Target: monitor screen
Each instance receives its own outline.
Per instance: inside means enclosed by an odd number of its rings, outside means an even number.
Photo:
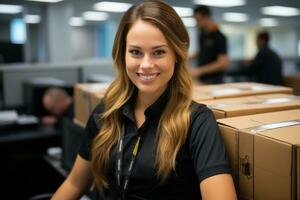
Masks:
[[[10,42],[0,42],[0,63],[13,63],[24,62],[24,54],[23,50],[24,46],[23,44],[14,44]]]

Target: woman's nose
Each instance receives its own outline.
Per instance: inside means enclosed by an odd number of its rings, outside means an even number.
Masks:
[[[154,66],[152,61],[150,57],[151,56],[145,55],[142,60],[141,65],[140,64],[141,68],[142,68],[146,69],[151,68]]]

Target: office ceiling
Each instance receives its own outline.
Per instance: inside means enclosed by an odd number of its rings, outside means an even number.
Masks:
[[[274,18],[278,20],[280,26],[295,27],[300,27],[300,15],[291,17],[280,17],[263,15],[261,12],[261,7],[268,6],[284,6],[295,7],[300,9],[300,0],[246,0],[246,5],[244,6],[230,7],[228,8],[212,7],[213,14],[213,18],[219,23],[225,24],[244,25],[255,26],[259,25],[259,19],[262,18],[270,17]],[[82,12],[90,10],[94,10],[92,8],[94,3],[99,2],[99,0],[64,0],[71,3],[74,7],[74,16],[81,16]],[[222,18],[222,14],[226,12],[240,12],[248,14],[250,20],[246,22],[225,22]],[[31,2],[23,0],[0,0],[0,4],[6,3],[9,4],[17,4],[26,5],[26,7],[35,8],[47,3]],[[195,5],[192,0],[167,0],[167,2],[174,6],[178,6],[189,7],[193,8]],[[8,15],[0,14],[0,22],[8,21],[13,18],[17,16],[22,16],[21,14],[15,15]],[[111,18],[118,20],[121,16],[121,14],[110,14]],[[128,0],[120,1],[118,2],[127,2],[132,3],[139,2],[136,0]],[[34,10],[33,8],[29,10]]]

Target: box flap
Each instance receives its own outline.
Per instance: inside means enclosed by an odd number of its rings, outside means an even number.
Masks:
[[[205,104],[212,109],[214,109],[226,112],[230,117],[230,112],[241,111],[245,112],[249,110],[260,109],[271,109],[282,108],[287,107],[300,108],[300,97],[292,95],[284,94],[272,94],[270,95],[260,95],[243,97],[235,98],[222,99],[206,101],[202,101],[203,104]]]
[[[248,132],[249,132],[253,129],[259,128],[260,126],[275,123],[286,121],[291,121],[295,120],[300,119],[300,109],[295,109],[297,110],[293,110],[274,112],[261,114],[244,116],[239,117],[235,117],[223,119],[219,119],[217,120],[219,124],[220,124],[238,129],[249,129]]]
[[[295,120],[300,119],[300,109],[294,109],[296,110],[291,110],[274,112],[261,114],[246,116],[247,117],[254,121],[257,121],[263,124],[268,124],[280,122],[287,121],[291,121]]]
[[[237,129],[246,129],[252,127],[256,127],[262,125],[262,123],[258,121],[252,120],[251,117],[247,116],[244,116],[240,117],[234,117],[230,118],[220,119],[217,120],[219,124],[226,126],[228,126]]]
[[[300,119],[298,125],[294,124],[290,124],[290,126],[283,127],[270,130],[266,130],[258,133],[258,134],[284,142],[294,145],[298,145],[300,142],[300,131],[299,133],[300,125]]]
[[[212,96],[215,98],[225,98],[237,96],[245,96],[258,94],[279,93],[287,93],[291,94],[292,93],[292,89],[287,87],[276,86],[272,85],[256,83],[246,82],[242,82],[244,83],[231,83],[219,84],[211,85],[197,86],[194,88],[194,92],[197,93]]]

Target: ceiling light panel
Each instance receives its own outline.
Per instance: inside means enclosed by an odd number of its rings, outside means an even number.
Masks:
[[[4,4],[0,4],[0,13],[3,14],[15,14],[19,13],[23,11],[23,7],[19,5],[14,5]]]
[[[69,24],[70,25],[76,27],[84,26],[85,24],[84,18],[83,20],[81,17],[72,17],[71,19],[70,17]]]
[[[28,1],[40,2],[51,3],[56,3],[64,0],[25,0]]]
[[[102,12],[86,11],[88,12],[84,12],[83,14],[83,18],[84,20],[95,21],[103,21],[107,20],[109,16],[108,13]]]
[[[28,24],[36,24],[40,23],[41,19],[42,18],[38,15],[25,15],[24,18],[24,22]]]
[[[228,7],[241,6],[246,4],[246,0],[194,0],[194,3],[197,4],[205,5],[209,6],[218,7]]]
[[[273,18],[263,18],[259,20],[260,25],[266,27],[272,27],[277,26],[279,25],[278,20],[277,20]]]
[[[229,13],[224,13],[223,16],[222,16],[225,21],[232,22],[244,22],[248,21],[248,15],[244,13],[228,12]]]
[[[300,10],[297,8],[292,7],[278,6],[267,6],[269,7],[265,7],[261,8],[261,12],[266,15],[281,16],[283,17],[296,16],[300,15]]]
[[[102,2],[101,2],[94,4],[93,8],[95,9],[93,10],[108,12],[115,12],[119,13],[122,12],[126,12],[132,5],[133,4],[117,2],[112,2],[104,1]]]

